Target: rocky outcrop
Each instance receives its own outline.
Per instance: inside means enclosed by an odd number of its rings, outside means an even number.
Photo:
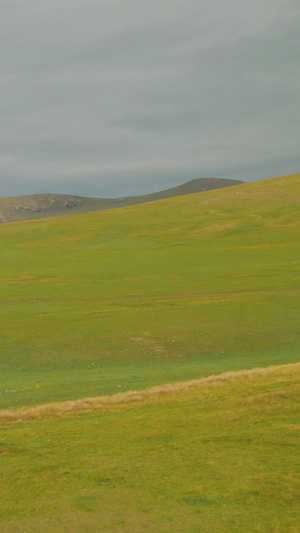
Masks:
[[[33,202],[29,203],[23,203],[16,206],[15,209],[19,211],[20,210],[25,210],[34,212],[38,212],[42,210],[41,209],[37,202]]]
[[[68,209],[76,207],[80,205],[81,203],[81,201],[74,199],[68,199],[63,202],[63,207],[68,208]]]

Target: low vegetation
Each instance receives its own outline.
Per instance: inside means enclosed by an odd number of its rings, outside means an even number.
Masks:
[[[4,409],[141,389],[171,382],[189,380],[231,370],[296,362],[299,357],[300,332],[297,323],[299,316],[299,198],[300,174],[185,196],[117,210],[0,226],[1,263],[0,268],[0,406]]]
[[[272,532],[295,533],[299,531],[299,429],[298,411],[299,403],[299,365],[285,365],[258,371],[242,372],[183,386],[139,394],[135,401],[114,402],[112,398],[95,409],[60,412],[60,419],[53,412],[39,419],[0,419],[1,496],[0,529],[6,533],[51,533],[58,530],[65,533],[94,532],[162,532],[211,533]]]
[[[0,266],[0,531],[7,533],[77,533],[176,532],[197,533],[298,533],[299,529],[299,384],[299,236],[299,204],[300,174],[116,210],[0,226],[1,261]]]

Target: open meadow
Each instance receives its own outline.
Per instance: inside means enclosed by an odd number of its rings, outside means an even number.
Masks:
[[[202,533],[299,533],[299,499],[299,348],[300,342],[299,223],[300,174],[279,178],[114,210],[0,226],[1,261],[0,266],[0,531],[7,533],[142,533],[147,532]]]
[[[0,229],[1,262],[0,270],[0,404],[2,408],[37,404],[107,394],[195,378],[225,371],[298,361],[299,355],[299,308],[300,174],[284,177],[109,211],[21,223],[1,224]]]

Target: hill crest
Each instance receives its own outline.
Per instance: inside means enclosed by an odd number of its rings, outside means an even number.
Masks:
[[[111,198],[96,198],[72,195],[47,193],[4,198],[0,198],[0,223],[39,219],[58,216],[64,216],[75,213],[81,213],[104,210],[133,205],[184,195],[218,189],[245,183],[237,180],[210,178],[199,178],[184,183],[181,185],[153,193],[138,196],[134,196]]]

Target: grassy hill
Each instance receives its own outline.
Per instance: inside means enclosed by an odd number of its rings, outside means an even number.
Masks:
[[[299,208],[300,174],[217,190],[187,195],[122,209],[35,221],[0,225],[1,262],[0,270],[0,407],[13,407],[95,396],[190,379],[224,371],[298,361],[300,334],[299,326]]]
[[[209,178],[199,178],[185,183],[179,186],[154,193],[138,196],[114,198],[110,199],[104,198],[93,198],[70,195],[48,194],[39,194],[15,197],[0,198],[0,222],[8,222],[38,219],[52,217],[110,209],[154,201],[171,197],[227,187],[244,183],[237,180]]]
[[[9,421],[0,416],[1,497],[0,530],[6,533],[51,533],[56,530],[65,533],[127,533],[136,532],[237,533],[297,533],[299,529],[299,434],[299,364],[235,373],[200,381],[186,386],[176,386],[134,395],[125,402],[111,400],[85,411],[85,403],[74,411],[61,405],[59,413],[50,412],[38,420],[19,417]]]

